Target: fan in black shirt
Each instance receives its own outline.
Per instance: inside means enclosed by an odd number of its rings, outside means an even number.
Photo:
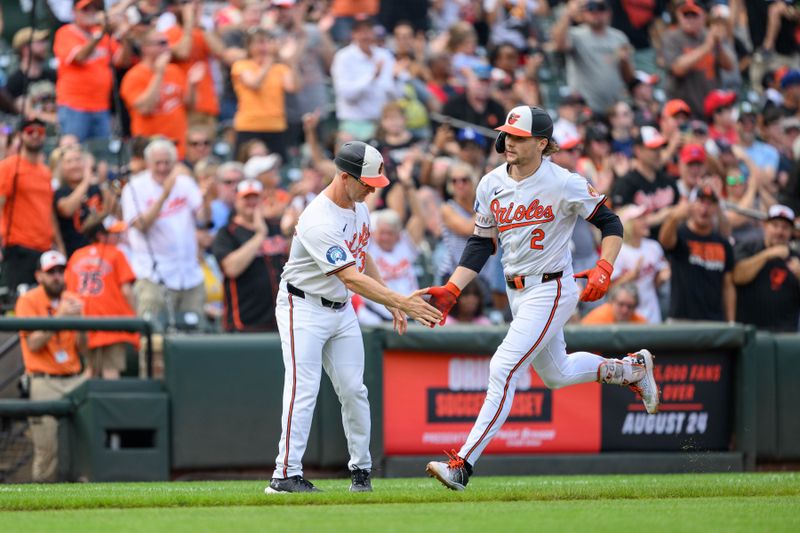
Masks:
[[[490,82],[491,68],[486,66],[473,69],[474,75],[470,76],[465,93],[451,98],[447,102],[442,111],[444,115],[488,128],[493,129],[503,124],[506,116],[505,110],[501,104],[490,97]]]
[[[648,214],[648,223],[651,227],[651,236],[656,239],[661,224],[669,213],[673,205],[677,203],[680,197],[675,180],[667,176],[662,169],[661,155],[660,150],[666,143],[664,137],[654,128],[650,126],[642,126],[634,146],[634,158],[632,162],[632,170],[615,182],[611,192],[612,201],[615,208],[631,204],[646,207]]]
[[[761,329],[778,332],[797,332],[800,321],[800,257],[789,248],[795,216],[791,209],[781,205],[773,205],[769,211],[769,218],[764,223],[764,241],[742,243],[736,247],[736,264],[733,271],[733,280],[737,287],[737,321],[754,325]]]
[[[19,56],[19,68],[9,76],[6,87],[12,96],[17,99],[25,94],[26,80],[28,85],[44,80],[56,84],[56,72],[47,65],[46,61],[49,51],[48,38],[49,30],[37,30],[33,31],[29,26],[16,32],[12,41],[12,45],[15,51]]]
[[[709,186],[703,186],[692,191],[687,204],[681,204],[671,211],[661,227],[659,239],[669,258],[672,270],[669,318],[684,320],[698,320],[733,321],[735,316],[736,294],[731,271],[734,265],[732,248],[728,241],[713,229],[714,215],[722,216],[717,196]]]
[[[288,243],[280,232],[279,224],[265,221],[260,211],[264,187],[258,180],[244,180],[238,184],[234,213],[228,225],[219,230],[212,245],[212,251],[224,274],[224,301],[223,328],[230,332],[261,331],[277,331],[275,316],[275,302],[283,266],[288,258]]]

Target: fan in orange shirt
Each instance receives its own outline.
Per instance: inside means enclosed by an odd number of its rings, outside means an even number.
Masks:
[[[59,63],[56,86],[56,97],[61,134],[74,134],[81,142],[93,138],[108,138],[111,132],[110,123],[110,106],[113,83],[111,66],[123,67],[128,65],[132,56],[132,49],[129,40],[125,39],[121,43],[109,35],[102,0],[74,0],[74,23],[64,25],[54,34],[53,53]],[[119,30],[118,37],[127,32],[128,28]]]
[[[37,330],[33,331],[20,331],[20,342],[26,373],[30,380],[30,399],[34,401],[59,399],[81,384],[86,378],[82,373],[79,353],[85,346],[85,335],[69,330]],[[24,293],[16,302],[15,312],[17,316],[34,318],[59,317],[73,318],[82,315],[83,304],[78,296],[65,290],[64,275],[65,257],[58,251],[46,251],[37,262],[36,279],[39,284],[36,288]],[[31,418],[30,430],[33,446],[33,456],[32,477],[35,482],[55,481],[58,471],[58,422],[53,416]]]
[[[143,36],[141,47],[141,62],[129,70],[122,79],[120,94],[131,116],[131,131],[133,135],[146,137],[161,135],[176,143],[180,159],[184,157],[186,132],[188,127],[187,112],[195,107],[198,85],[205,74],[205,63],[197,63],[190,67],[186,76],[179,66],[169,63],[171,55],[168,49],[168,41],[163,33],[153,30]]]
[[[197,100],[194,108],[190,113],[190,124],[203,124],[215,132],[219,113],[219,104],[211,71],[210,59],[215,56],[222,59],[226,53],[225,47],[221,40],[212,32],[203,30],[197,23],[200,16],[201,2],[195,1],[179,5],[170,5],[168,9],[175,14],[178,23],[165,31],[173,57],[173,62],[182,69],[187,76],[190,68],[195,64],[202,63],[205,67],[205,73],[198,85],[197,92]]]
[[[111,217],[106,217],[102,222],[90,229],[87,234],[94,243],[77,250],[70,258],[65,273],[67,290],[78,294],[84,302],[84,316],[111,317],[134,317],[134,296],[132,287],[136,277],[123,253],[116,247],[121,233],[127,228],[126,224]],[[117,379],[126,366],[126,345],[131,344],[138,348],[139,338],[138,333],[102,331],[88,332],[89,366],[92,376],[107,379]]]
[[[598,325],[622,323],[647,324],[647,319],[635,311],[639,303],[638,292],[634,284],[630,283],[623,283],[613,287],[609,293],[609,302],[603,304],[589,312],[580,322],[584,325]]]
[[[61,247],[60,238],[55,234],[56,223],[53,207],[53,194],[50,169],[40,161],[45,138],[45,123],[38,119],[29,119],[21,122],[19,129],[22,142],[19,154],[7,157],[0,162],[0,240],[3,245],[3,284],[15,296],[19,284],[36,284],[34,273],[38,267],[39,256],[43,252],[49,250],[54,242]]]
[[[270,152],[279,154],[285,161],[287,157],[288,141],[287,131],[288,125],[285,104],[286,93],[295,93],[298,89],[298,64],[300,47],[296,43],[283,45],[279,40],[277,33],[259,28],[247,34],[246,42],[247,58],[234,62],[231,68],[231,79],[238,101],[238,106],[233,122],[236,133],[236,150],[252,139],[262,140],[269,148]],[[280,62],[282,55],[286,57],[286,64]]]

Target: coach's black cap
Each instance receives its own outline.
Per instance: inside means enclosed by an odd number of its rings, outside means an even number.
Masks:
[[[494,129],[502,132],[521,137],[542,137],[550,140],[553,133],[553,123],[552,119],[545,109],[535,106],[517,106],[510,111],[507,117],[505,124]]]
[[[356,141],[344,143],[338,151],[334,161],[337,168],[357,178],[369,186],[379,188],[386,187],[389,183],[389,179],[383,174],[384,166],[383,158],[378,150],[364,142]]]

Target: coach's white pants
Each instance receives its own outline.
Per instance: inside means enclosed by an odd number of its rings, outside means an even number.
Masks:
[[[478,417],[466,441],[458,455],[473,465],[505,421],[511,409],[517,381],[531,363],[539,376],[547,387],[552,389],[574,384],[590,382],[597,380],[597,370],[604,358],[587,352],[567,353],[562,329],[572,314],[578,301],[578,289],[570,271],[560,279],[530,286],[520,291],[508,290],[513,319],[506,336],[491,359],[487,395]]]
[[[342,419],[350,456],[349,468],[371,469],[370,442],[370,412],[366,387],[363,383],[364,351],[362,336],[354,309],[350,304],[338,311],[326,308],[289,294],[282,287],[277,298],[276,313],[285,368],[283,399],[282,432],[273,477],[284,478],[302,474],[302,460],[306,447],[315,406],[323,367],[331,380],[342,406]]]

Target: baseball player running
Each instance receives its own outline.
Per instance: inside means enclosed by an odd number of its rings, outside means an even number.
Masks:
[[[606,359],[588,352],[567,353],[562,328],[573,312],[580,296],[575,278],[587,278],[587,285],[580,295],[582,301],[593,301],[602,297],[608,289],[614,262],[621,248],[622,226],[617,216],[604,204],[605,200],[585,179],[543,158],[557,151],[559,146],[552,140],[553,124],[547,112],[539,107],[517,106],[509,113],[496,142],[497,151],[505,154],[506,163],[484,176],[477,187],[475,228],[458,266],[446,285],[428,289],[431,303],[447,315],[464,287],[474,278],[495,249],[498,237],[503,250],[502,260],[513,318],[506,336],[491,360],[487,396],[466,442],[457,454],[453,449],[448,462],[429,462],[426,471],[450,489],[463,490],[480,455],[503,424],[510,411],[518,378],[531,363],[546,387],[553,388],[594,381],[630,387],[641,396],[648,413],[656,413],[660,402],[653,372],[653,356],[644,349],[620,359]],[[582,216],[600,229],[602,234],[601,257],[594,268],[572,275],[569,244],[577,216]]]
[[[406,328],[406,313],[421,324],[433,326],[444,316],[422,298],[425,288],[403,297],[387,288],[367,251],[370,238],[370,219],[368,209],[363,202],[366,196],[390,182],[383,174],[383,159],[378,151],[362,142],[350,142],[343,145],[335,158],[336,174],[331,184],[309,204],[300,217],[283,272],[276,304],[276,312],[285,369],[283,400],[282,431],[274,475],[265,493],[318,492],[303,476],[301,461],[306,447],[323,367],[331,380],[342,406],[342,420],[350,454],[351,492],[371,491],[370,416],[367,389],[363,383],[364,351],[361,333],[355,312],[349,300],[350,290],[385,306],[393,316],[395,330],[402,335]]]

